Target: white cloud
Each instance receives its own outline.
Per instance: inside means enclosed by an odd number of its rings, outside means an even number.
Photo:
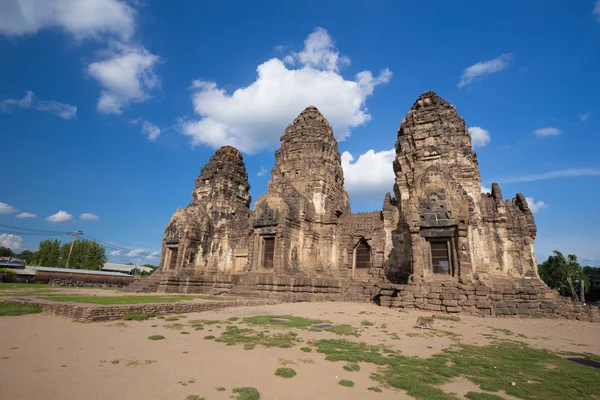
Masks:
[[[11,98],[3,100],[0,104],[0,108],[4,112],[11,112],[15,108],[20,108],[37,110],[51,113],[68,120],[76,118],[77,107],[72,105],[62,103],[55,101],[44,101],[36,99],[34,92],[30,91],[26,91],[24,96],[20,99],[13,99]]]
[[[261,166],[260,170],[257,174],[257,176],[263,176],[267,174],[268,170],[265,168]]]
[[[351,128],[367,123],[371,118],[365,106],[366,99],[373,94],[375,87],[391,80],[391,73],[387,68],[375,77],[368,69],[359,73],[351,80],[347,80],[337,72],[340,66],[348,62],[346,57],[340,56],[326,31],[318,27],[308,38],[302,51],[279,58],[273,58],[257,66],[257,79],[248,86],[240,88],[229,94],[214,82],[199,80],[192,82],[192,101],[196,113],[200,116],[200,120],[180,119],[182,132],[191,137],[192,146],[203,144],[216,148],[225,145],[232,145],[247,153],[254,153],[264,148],[276,146],[286,126],[305,108],[310,105],[316,106],[330,122],[338,139],[343,140],[349,136]],[[285,63],[298,66],[288,68]]]
[[[64,210],[59,210],[57,213],[50,216],[46,218],[46,221],[52,223],[68,223],[73,222],[73,216],[67,212],[63,211]]]
[[[100,82],[103,88],[96,107],[100,112],[108,114],[121,114],[125,106],[132,102],[142,102],[150,98],[152,90],[160,88],[160,81],[153,69],[160,60],[159,57],[151,53],[142,46],[136,46],[119,43],[113,43],[110,49],[102,52],[103,60],[94,62],[88,65],[88,73]]]
[[[461,88],[468,85],[473,82],[476,78],[501,71],[507,67],[511,61],[513,57],[511,53],[505,53],[494,59],[477,63],[464,69],[457,87]]]
[[[0,215],[4,214],[4,215],[8,214],[12,214],[17,212],[20,210],[16,208],[5,203],[0,202]]]
[[[304,42],[304,49],[298,53],[294,52],[284,59],[284,63],[293,64],[297,62],[301,65],[310,67],[321,70],[338,71],[341,66],[350,64],[350,59],[345,56],[340,56],[339,52],[336,48],[332,39],[326,30],[320,27],[315,29],[307,38]]]
[[[157,126],[153,124],[148,121],[144,120],[142,124],[142,132],[144,132],[147,136],[148,140],[152,142],[156,141],[159,136],[161,132],[161,129]]]
[[[99,221],[99,217],[96,215],[92,213],[84,213],[79,216],[80,221],[81,220],[92,221]]]
[[[570,178],[588,176],[600,176],[600,169],[594,168],[573,168],[571,169],[559,170],[546,172],[538,174],[518,176],[519,177],[511,177],[503,179],[499,182],[510,183],[529,182],[536,181],[559,178]]]
[[[371,149],[356,159],[350,153],[346,151],[342,153],[341,157],[345,180],[344,185],[352,200],[367,201],[383,201],[385,193],[392,191],[395,178],[392,165],[396,155],[395,149],[377,152]]]
[[[594,6],[593,15],[595,15],[597,19],[598,22],[600,22],[600,0],[597,0]]]
[[[145,249],[134,249],[136,250],[132,250],[126,255],[132,257],[136,257],[144,253],[145,251]]]
[[[586,112],[588,113],[582,113],[578,115],[579,119],[584,122],[588,120],[591,117],[592,113],[590,112]]]
[[[134,32],[136,12],[126,1],[120,0],[3,0],[1,5],[2,11],[0,15],[0,34],[8,36],[19,36],[33,34],[45,28],[60,28],[72,35],[78,40],[89,38],[98,38],[102,33],[116,36],[123,40],[128,40]]]
[[[16,218],[23,219],[29,219],[36,218],[36,214],[25,212],[19,213],[21,214],[16,215]]]
[[[160,254],[160,252],[154,251],[152,252],[148,255],[145,257],[148,259],[152,259],[158,257]]]
[[[491,137],[490,132],[480,127],[471,127],[467,129],[471,135],[473,148],[478,148],[482,147],[486,145],[491,141]]]
[[[119,256],[121,255],[121,251],[119,250],[114,250],[109,254],[112,256]]]
[[[537,129],[533,132],[536,136],[540,137],[549,136],[555,136],[560,134],[561,132],[560,130],[554,127],[548,127],[544,128]]]
[[[481,188],[481,193],[491,193],[491,188],[484,185],[482,185]]]
[[[20,237],[16,235],[3,233],[4,234],[0,234],[0,246],[9,248],[13,250],[19,250],[23,241],[24,240]]]
[[[532,213],[536,213],[543,208],[548,208],[547,204],[542,201],[535,202],[533,197],[526,197],[526,200],[529,207]]]

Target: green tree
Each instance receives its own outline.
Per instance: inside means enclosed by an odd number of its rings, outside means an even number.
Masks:
[[[71,247],[71,242],[64,244],[60,249],[60,254],[59,267],[66,267],[67,259],[69,262],[69,268],[78,269],[100,270],[106,262],[107,258],[104,247],[96,242],[79,239],[74,242],[69,260],[69,252]]]
[[[24,250],[20,253],[15,255],[15,257],[24,260],[26,265],[30,265],[34,261],[35,253],[29,250]]]
[[[589,277],[584,274],[582,267],[577,261],[577,256],[572,254],[566,257],[559,251],[555,250],[553,255],[548,257],[548,259],[538,266],[540,276],[545,283],[550,287],[558,290],[564,296],[571,296],[575,301],[579,300],[578,292],[579,288],[578,281],[584,280],[584,291],[589,290]]]
[[[14,252],[9,248],[8,247],[0,246],[0,257],[14,257]]]
[[[51,240],[48,239],[40,242],[39,249],[37,253],[37,264],[40,266],[55,267],[59,267],[60,249],[61,241],[57,239]]]

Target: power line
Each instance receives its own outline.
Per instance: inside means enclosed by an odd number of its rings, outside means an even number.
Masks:
[[[30,228],[20,227],[10,225],[0,224],[0,227],[4,227],[12,229],[16,229],[22,231],[34,232],[49,234],[69,234],[72,232],[62,231],[58,231],[46,230]]]

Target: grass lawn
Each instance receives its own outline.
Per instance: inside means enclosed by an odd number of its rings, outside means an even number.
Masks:
[[[0,283],[0,290],[7,289],[22,289],[26,288],[27,289],[32,288],[30,289],[45,288],[53,288],[53,286],[49,286],[48,284],[38,283],[17,283],[4,282]]]
[[[55,296],[47,296],[39,297],[42,299],[63,302],[68,302],[87,303],[107,305],[130,304],[161,303],[165,303],[187,301],[195,299],[210,300],[217,300],[217,298],[212,296],[100,296],[66,295],[57,295]]]
[[[12,303],[0,302],[0,316],[15,316],[27,314],[38,313],[42,311],[41,307],[33,305],[26,305],[16,304]]]

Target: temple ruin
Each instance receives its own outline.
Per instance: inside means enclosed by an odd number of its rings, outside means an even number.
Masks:
[[[524,196],[519,193],[511,200],[504,200],[498,184],[493,183],[491,193],[482,193],[478,163],[464,119],[458,115],[456,108],[433,92],[426,92],[419,97],[403,119],[397,133],[393,194],[385,194],[381,211],[352,214],[348,195],[344,188],[344,177],[338,145],[328,120],[313,106],[307,107],[283,132],[267,193],[260,196],[251,211],[248,177],[241,153],[230,145],[218,149],[199,173],[189,206],[177,210],[165,227],[159,272],[131,284],[128,290],[192,293],[222,293],[273,298],[290,301],[332,300],[375,301],[384,306],[467,313],[478,315],[579,316],[583,319],[599,318],[574,304],[568,304],[545,286],[538,276],[534,248],[536,224]]]

